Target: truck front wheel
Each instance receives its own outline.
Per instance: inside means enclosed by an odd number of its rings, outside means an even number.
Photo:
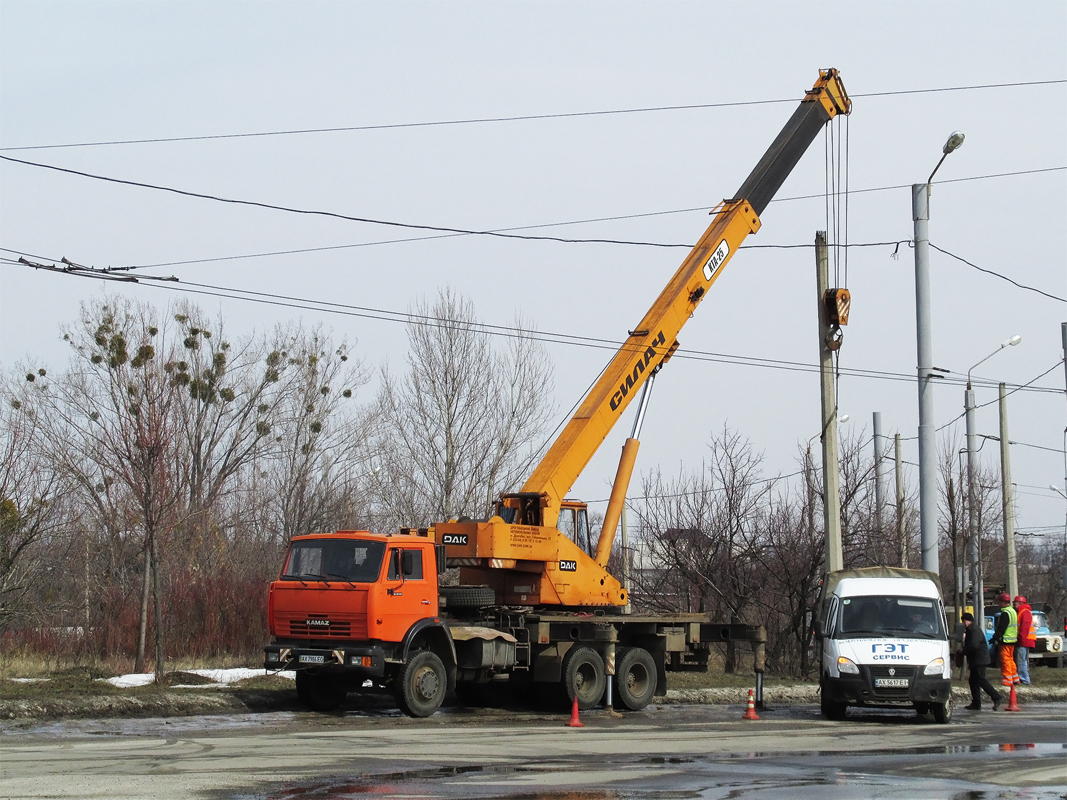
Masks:
[[[415,653],[398,671],[394,687],[395,698],[400,709],[407,715],[418,718],[431,716],[441,707],[447,691],[447,676],[443,662],[434,652],[423,650]]]
[[[616,691],[619,700],[624,707],[632,711],[640,711],[651,702],[657,687],[657,673],[655,661],[647,651],[638,647],[622,647],[617,652]]]
[[[302,703],[313,711],[326,712],[335,710],[345,700],[346,692],[340,683],[333,675],[311,674],[305,671],[297,671],[296,676],[296,687],[298,696]]]
[[[599,653],[587,646],[572,647],[565,657],[562,666],[564,688],[569,703],[577,698],[580,710],[590,710],[599,703],[605,692],[606,678],[604,663]]]

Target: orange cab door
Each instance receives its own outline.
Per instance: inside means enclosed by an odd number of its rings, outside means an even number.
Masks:
[[[375,616],[381,620],[381,638],[385,641],[400,642],[414,621],[436,615],[437,611],[435,600],[436,574],[431,556],[429,564],[423,549],[406,549],[398,547],[387,551],[386,575],[383,585],[384,591],[379,597]]]

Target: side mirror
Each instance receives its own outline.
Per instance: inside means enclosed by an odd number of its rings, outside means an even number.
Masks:
[[[415,552],[408,550],[404,550],[401,557],[402,567],[402,574],[405,578],[413,575],[415,571]]]
[[[822,621],[818,619],[813,621],[813,629],[814,635],[817,640],[822,640],[824,637],[824,632],[823,628]]]

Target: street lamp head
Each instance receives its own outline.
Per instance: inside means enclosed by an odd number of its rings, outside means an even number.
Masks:
[[[850,417],[850,415],[846,414],[844,414],[839,417],[839,423],[844,423],[848,421]]]
[[[943,154],[947,155],[960,147],[964,143],[965,135],[959,131],[954,131],[947,140],[943,148]]]
[[[1017,334],[1001,343],[997,350],[994,351],[972,366],[967,373],[967,388],[970,389],[971,383],[971,372],[980,365],[997,353],[1009,346],[1014,346],[1019,344],[1022,340],[1021,335]]]
[[[927,191],[930,191],[929,186],[934,175],[940,167],[947,155],[959,148],[962,144],[965,137],[963,133],[959,131],[955,131],[950,135],[943,148],[943,154],[941,158],[938,162],[927,181]]]

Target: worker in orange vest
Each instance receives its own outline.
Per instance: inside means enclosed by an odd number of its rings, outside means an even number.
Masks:
[[[1018,616],[1013,606],[1011,596],[1006,593],[1002,593],[996,598],[1002,606],[996,623],[996,627],[990,641],[997,649],[1003,685],[1009,687],[1019,684],[1020,680],[1014,659],[1014,650],[1018,637]]]
[[[1014,653],[1014,658],[1021,684],[1030,685],[1028,654],[1036,645],[1036,635],[1033,623],[1032,610],[1025,597],[1020,595],[1014,598],[1013,605],[1016,611],[1018,620],[1018,637]]]

